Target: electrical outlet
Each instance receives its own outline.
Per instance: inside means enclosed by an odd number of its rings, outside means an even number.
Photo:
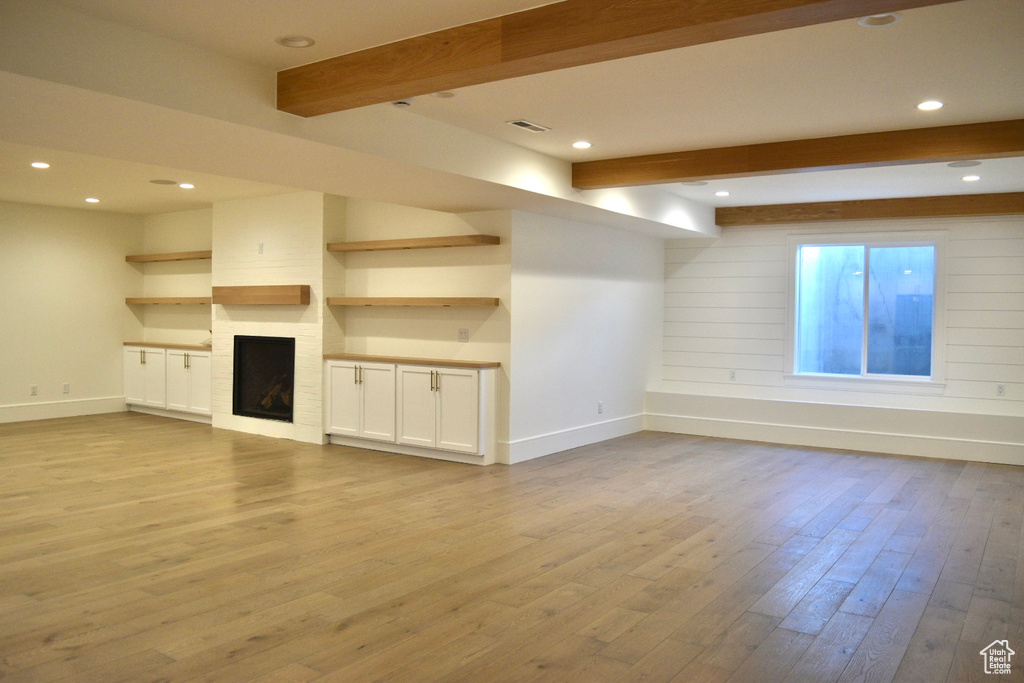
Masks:
[[[466,328],[458,328],[458,342],[469,342],[469,330]]]
[[[262,242],[258,243],[258,254],[263,254],[264,252],[264,244],[265,243]]]
[[[729,380],[732,381],[736,381],[737,377],[736,371],[734,370],[730,370],[729,373]]]
[[[1006,388],[1005,384],[996,384],[996,395],[1002,397],[1000,396],[1005,396]]]
[[[70,392],[70,384],[68,383],[64,383],[62,388],[62,392],[65,394],[69,394]]]
[[[597,410],[598,414],[603,414],[603,402],[598,401],[597,406]]]
[[[38,394],[38,386],[36,385],[30,385],[30,395],[33,396],[37,396]]]

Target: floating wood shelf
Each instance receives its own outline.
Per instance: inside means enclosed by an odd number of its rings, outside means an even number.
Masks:
[[[125,257],[126,262],[141,263],[162,262],[196,260],[208,260],[212,258],[212,250],[198,251],[167,253],[129,255]]]
[[[310,285],[266,285],[264,286],[227,286],[213,287],[213,303],[221,305],[308,305],[310,301]]]
[[[422,249],[495,245],[500,243],[500,237],[489,235],[474,234],[442,237],[400,239],[327,243],[327,250],[334,252],[347,252]]]
[[[211,297],[130,297],[125,299],[125,304],[150,305],[211,305]]]
[[[327,306],[346,306],[350,307],[371,306],[400,307],[497,307],[500,302],[499,298],[478,297],[327,297]]]

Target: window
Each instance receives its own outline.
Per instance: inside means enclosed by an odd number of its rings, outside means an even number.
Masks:
[[[872,236],[871,242],[794,240],[795,274],[792,325],[792,369],[795,374],[888,379],[935,379],[937,321],[938,241],[894,241]]]

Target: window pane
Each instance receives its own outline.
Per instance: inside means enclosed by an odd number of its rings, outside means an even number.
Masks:
[[[796,372],[804,372],[861,375],[864,293],[864,247],[860,245],[836,245],[832,246],[801,246],[797,254],[798,278],[796,340]]]
[[[934,271],[934,246],[912,246],[908,247],[872,247],[869,256],[869,314],[867,372],[872,374],[931,376],[932,319],[935,272]]]

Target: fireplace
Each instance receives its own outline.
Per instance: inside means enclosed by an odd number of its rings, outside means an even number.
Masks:
[[[236,335],[234,341],[233,398],[233,414],[242,416],[287,422],[293,422],[295,347],[295,338],[246,336]]]

